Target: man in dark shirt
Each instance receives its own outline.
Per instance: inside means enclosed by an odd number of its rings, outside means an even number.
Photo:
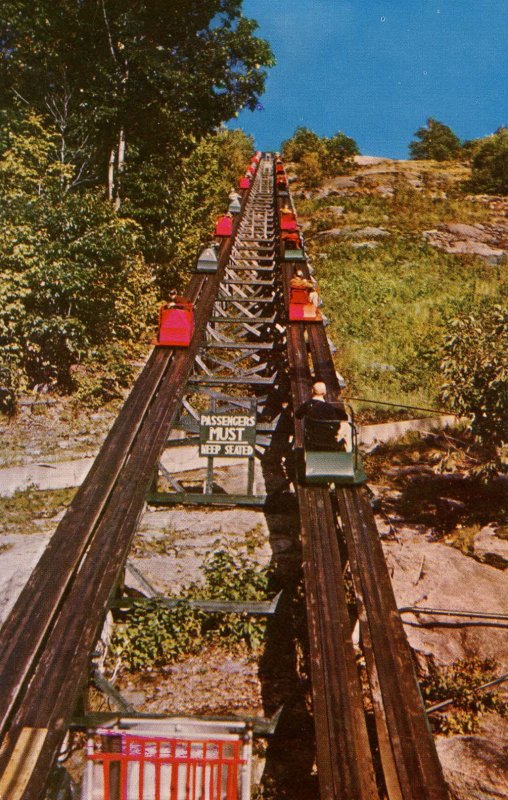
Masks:
[[[318,382],[313,385],[313,394],[311,399],[300,405],[295,414],[296,418],[304,420],[305,443],[307,447],[317,450],[331,450],[344,449],[345,440],[337,441],[337,436],[340,426],[340,422],[349,419],[343,404],[333,404],[325,400],[326,386],[323,382]]]

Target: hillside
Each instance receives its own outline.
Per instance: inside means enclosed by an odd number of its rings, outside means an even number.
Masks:
[[[320,187],[307,190],[293,173],[292,190],[315,272],[325,303],[324,310],[330,321],[329,335],[337,347],[336,364],[347,380],[349,392],[370,398],[419,405],[436,404],[441,380],[440,367],[443,341],[450,317],[479,308],[487,300],[505,301],[508,291],[506,260],[508,249],[508,198],[467,194],[461,185],[469,174],[467,166],[426,161],[403,161],[357,156],[352,173],[324,180]]]

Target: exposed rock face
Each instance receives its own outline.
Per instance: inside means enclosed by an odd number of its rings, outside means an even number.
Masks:
[[[10,534],[1,538],[1,544],[5,546],[1,558],[0,581],[0,625],[3,624],[49,540],[49,534],[34,534],[30,536],[19,534]]]
[[[391,576],[398,607],[415,606],[451,610],[479,611],[508,614],[508,573],[479,562],[446,545],[431,542],[406,529],[398,533],[399,542],[382,541]],[[449,617],[433,617],[429,615],[403,613],[404,628],[411,647],[425,659],[431,657],[439,664],[445,665],[471,656],[493,657],[500,663],[500,670],[508,668],[508,622],[500,622]],[[432,627],[424,627],[431,621],[437,624]]]
[[[488,526],[483,528],[475,538],[473,543],[474,555],[482,561],[502,569],[508,568],[508,540],[498,537],[495,530]]]
[[[374,227],[356,228],[356,229],[349,226],[344,226],[339,228],[334,228],[314,233],[310,238],[333,238],[356,239],[365,239],[369,240],[376,239],[382,239],[390,236],[390,232],[383,228]]]
[[[487,735],[456,736],[448,738],[439,738],[436,743],[439,756],[450,791],[452,800],[500,800],[508,797],[508,723],[496,716],[490,724],[491,730],[486,731]]]
[[[368,226],[368,227],[357,229],[353,229],[349,227],[343,228],[344,232],[349,236],[353,238],[365,238],[372,239],[389,237],[390,233],[386,230],[384,228]]]
[[[508,253],[508,226],[500,224],[496,225],[484,225],[480,224],[472,225],[461,223],[451,223],[445,225],[441,225],[436,229],[424,232],[423,236],[432,246],[451,254],[465,254],[476,255],[484,259],[489,263],[494,265],[505,261]]]

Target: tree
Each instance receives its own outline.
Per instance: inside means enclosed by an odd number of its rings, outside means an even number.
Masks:
[[[484,139],[475,150],[472,160],[471,186],[474,191],[483,192],[489,194],[508,194],[508,128],[502,127],[491,136]]]
[[[323,172],[319,156],[319,154],[314,152],[308,152],[303,154],[299,162],[297,169],[297,173],[298,177],[302,182],[305,188],[311,189],[319,186],[323,179]]]
[[[18,389],[43,384],[64,389],[72,388],[72,366],[113,343],[135,342],[144,331],[155,301],[151,275],[140,254],[140,227],[132,220],[118,217],[112,205],[95,190],[77,193],[67,192],[66,187],[74,178],[72,167],[60,163],[58,133],[45,127],[40,117],[30,114],[16,132],[11,131],[9,146],[0,159],[0,344],[2,351],[0,366],[5,386],[11,387],[11,394]]]
[[[353,164],[353,157],[360,152],[356,141],[342,132],[338,132],[331,137],[325,140],[326,161],[325,170],[330,175],[335,175],[340,174],[349,170]]]
[[[282,154],[286,161],[300,162],[305,154],[311,153],[315,153],[319,158],[324,155],[325,150],[322,138],[306,127],[301,126],[295,129],[293,136],[289,139],[284,141],[281,146]]]
[[[195,260],[199,248],[208,241],[211,235],[217,214],[227,206],[228,194],[232,186],[236,186],[238,177],[242,173],[253,152],[253,140],[241,131],[222,130],[203,138],[189,157],[185,159],[170,177],[160,182],[162,197],[152,210],[150,221],[144,219],[145,236],[151,239],[145,249],[154,263],[154,270],[158,285],[163,295],[172,287],[183,282]],[[137,216],[137,209],[133,207],[133,216]]]
[[[267,73],[262,69],[275,63],[268,43],[254,35],[257,24],[241,15],[241,0],[179,0],[178,4],[161,0],[63,0],[4,0],[0,33],[0,99],[5,107],[15,96],[41,114],[49,115],[60,132],[60,158],[76,167],[75,180],[103,184],[118,208],[126,193],[125,175],[128,166],[156,163],[158,173],[163,166],[167,171],[178,160],[192,151],[200,139],[244,107],[255,109]]]
[[[451,160],[458,157],[461,152],[461,143],[459,139],[451,129],[451,128],[433,118],[429,118],[425,127],[419,128],[414,134],[419,141],[412,141],[409,146],[410,155],[412,159],[421,160],[433,160],[442,161]]]
[[[478,312],[461,316],[450,321],[450,333],[445,341],[444,356],[441,366],[445,380],[441,389],[441,398],[455,411],[470,418],[472,432],[486,444],[496,448],[508,442],[508,308],[504,306],[487,303]]]

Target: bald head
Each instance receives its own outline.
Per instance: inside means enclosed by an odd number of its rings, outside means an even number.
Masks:
[[[323,399],[324,399],[327,391],[326,384],[323,382],[317,382],[313,384],[312,390],[313,392],[313,397],[317,397]]]

